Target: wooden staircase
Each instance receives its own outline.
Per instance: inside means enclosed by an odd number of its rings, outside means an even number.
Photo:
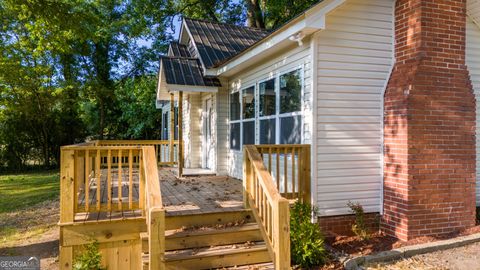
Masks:
[[[256,269],[273,269],[272,261],[259,227],[256,223],[250,210],[243,210],[230,212],[175,216],[166,216],[165,221],[166,226],[165,237],[165,250],[164,261],[166,269],[228,269],[228,267],[246,266],[245,270],[254,265]],[[149,246],[147,233],[142,233],[142,263],[144,269],[148,269],[150,259],[148,252]]]

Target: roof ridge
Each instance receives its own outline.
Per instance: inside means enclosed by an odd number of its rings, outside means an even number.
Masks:
[[[253,30],[263,32],[271,32],[271,30],[253,27],[242,25],[238,25],[230,23],[222,22],[218,22],[205,19],[199,19],[195,18],[183,17],[183,19],[188,20],[194,21],[203,22],[221,25],[226,25],[240,28]]]

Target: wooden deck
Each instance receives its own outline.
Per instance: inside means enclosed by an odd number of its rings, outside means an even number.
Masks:
[[[211,213],[229,212],[243,209],[242,184],[240,180],[224,176],[202,176],[186,177],[179,179],[175,168],[159,168],[159,177],[161,188],[163,203],[166,210],[166,216],[172,216]],[[118,170],[112,169],[112,180],[110,190],[113,210],[102,209],[96,212],[82,213],[75,214],[75,222],[81,222],[107,220],[134,218],[143,216],[141,210],[130,210],[128,205],[123,205],[120,211],[118,206],[119,200],[119,191]],[[120,201],[128,201],[129,191],[129,179],[128,174],[125,170],[122,174],[122,178],[120,186]],[[97,199],[97,182],[96,178],[92,178],[89,183],[89,193],[90,209],[95,211]],[[108,193],[106,170],[102,170],[100,178],[101,188],[101,205],[106,204],[109,198]],[[133,187],[132,194],[134,203],[138,203],[139,197],[139,176],[138,169],[133,171]],[[80,188],[80,193],[78,197],[79,203],[79,207],[85,207],[85,193],[84,188]]]
[[[242,181],[226,176],[203,176],[187,177],[179,179],[176,177],[176,173],[175,169],[165,168],[159,170],[159,177],[161,185],[162,198],[166,211],[166,216],[224,212],[229,212],[243,209]]]

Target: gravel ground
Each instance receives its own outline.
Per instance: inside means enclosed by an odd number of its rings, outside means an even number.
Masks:
[[[399,261],[373,265],[367,265],[364,269],[375,270],[453,270],[480,270],[480,243],[476,243],[474,244],[463,247],[419,255]]]

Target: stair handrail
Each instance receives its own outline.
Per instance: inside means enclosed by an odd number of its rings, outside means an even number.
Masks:
[[[149,259],[149,269],[154,270],[161,269],[161,270],[165,269],[164,259],[165,249],[165,211],[162,200],[156,156],[154,146],[143,146],[142,148],[140,181],[145,185],[145,196],[140,199],[145,202],[147,229],[148,227]]]
[[[279,270],[290,269],[290,224],[289,201],[281,196],[274,183],[273,177],[264,166],[263,159],[255,145],[244,145],[243,177],[244,193],[244,201],[245,207],[250,207],[255,218],[260,226],[260,230],[266,243],[268,249],[274,261],[275,269]]]

